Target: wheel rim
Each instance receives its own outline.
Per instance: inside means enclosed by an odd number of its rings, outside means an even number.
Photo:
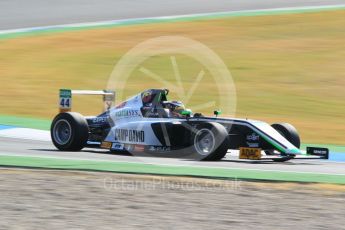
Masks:
[[[196,134],[194,140],[194,145],[196,149],[197,152],[201,155],[207,155],[211,153],[214,149],[215,143],[215,137],[211,130],[205,129],[200,129]]]
[[[72,134],[72,131],[71,126],[67,120],[63,119],[58,121],[57,121],[55,125],[54,124],[53,135],[54,139],[59,145],[63,145],[67,143],[68,143],[71,138]]]

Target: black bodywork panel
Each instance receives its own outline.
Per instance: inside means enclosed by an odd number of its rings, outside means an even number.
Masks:
[[[252,147],[264,149],[274,149],[274,147],[272,146],[263,139],[251,128],[243,124],[231,123],[231,120],[224,122],[224,119],[208,118],[203,117],[202,120],[190,118],[184,121],[176,120],[176,121],[160,123],[158,122],[151,125],[154,133],[163,146],[169,146],[173,148],[183,148],[191,145],[192,129],[203,123],[215,122],[223,125],[228,132],[230,149],[238,149],[241,147]],[[105,138],[113,125],[112,122],[107,113],[104,113],[96,117],[87,118],[90,133],[89,134],[89,141],[94,142],[102,142]],[[166,132],[167,136],[164,135]]]

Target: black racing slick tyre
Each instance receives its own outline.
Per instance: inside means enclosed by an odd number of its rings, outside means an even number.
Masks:
[[[86,146],[89,135],[89,130],[87,122],[85,118],[81,114],[74,112],[67,112],[65,113],[61,113],[56,116],[53,121],[51,127],[51,137],[52,141],[56,148],[62,151],[79,151]]]
[[[226,154],[229,148],[229,144],[228,133],[225,127],[221,124],[215,123],[209,122],[211,123],[204,123],[197,126],[193,133],[192,137],[192,141],[193,145],[192,148],[195,156],[198,160],[209,161],[217,161],[222,159]]]
[[[293,144],[295,147],[300,148],[300,137],[295,127],[288,123],[275,123],[277,124],[272,124],[272,127],[277,131],[284,137],[292,144]],[[289,160],[292,158],[287,157],[285,158],[272,159],[274,160],[272,161],[279,162],[284,162]],[[274,151],[275,150],[265,150],[266,154],[271,155],[273,155]]]
[[[288,123],[275,123],[277,124],[272,124],[272,127],[276,130],[292,144],[296,147],[299,148],[300,148],[301,143],[300,142],[300,137],[296,128],[290,124]]]

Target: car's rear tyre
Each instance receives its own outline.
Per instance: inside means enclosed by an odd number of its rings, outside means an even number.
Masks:
[[[196,129],[193,133],[192,138],[193,147],[192,147],[194,155],[197,160],[210,161],[217,161],[222,159],[226,154],[229,147],[229,142],[228,135],[227,131],[223,125],[216,123],[204,123],[199,125],[198,125]]]
[[[64,151],[78,151],[85,147],[89,136],[89,131],[87,122],[85,118],[81,114],[74,112],[68,112],[66,113],[61,113],[56,116],[53,121],[51,127],[51,138],[53,143],[59,150]]]

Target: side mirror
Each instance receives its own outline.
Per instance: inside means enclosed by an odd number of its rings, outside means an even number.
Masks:
[[[216,117],[219,117],[217,116],[221,114],[221,111],[220,110],[216,110],[213,112]]]

